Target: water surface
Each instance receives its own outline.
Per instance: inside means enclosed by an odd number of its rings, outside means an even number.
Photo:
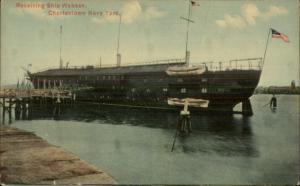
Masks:
[[[278,95],[278,109],[274,111],[262,106],[270,100],[271,95],[256,95],[251,98],[254,113],[253,117],[243,117],[239,115],[192,115],[193,132],[189,135],[178,137],[173,152],[171,150],[178,114],[174,113],[101,107],[97,105],[87,105],[70,108],[64,108],[61,116],[53,117],[52,109],[38,109],[30,116],[30,120],[22,120],[14,121],[12,126],[32,131],[47,140],[51,143],[60,146],[105,171],[122,184],[246,184],[261,184],[265,183],[286,184],[295,184],[297,180],[299,153],[299,96]]]

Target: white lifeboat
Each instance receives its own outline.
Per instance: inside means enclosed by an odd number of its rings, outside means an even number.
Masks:
[[[207,108],[209,103],[209,100],[200,99],[190,98],[178,99],[180,98],[168,98],[168,105],[175,106],[184,106],[186,104],[191,107],[198,107]]]
[[[196,75],[203,74],[206,70],[205,66],[204,65],[202,66],[177,66],[169,67],[166,71],[167,74],[171,76],[180,75]]]

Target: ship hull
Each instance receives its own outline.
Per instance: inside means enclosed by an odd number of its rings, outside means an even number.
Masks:
[[[93,83],[89,84],[90,89],[79,91],[77,93],[79,101],[97,101],[98,103],[114,105],[122,105],[148,107],[175,108],[172,106],[168,105],[167,98],[191,98],[208,100],[209,102],[207,110],[214,111],[231,111],[235,105],[248,99],[253,93],[259,80],[260,72],[256,71],[236,71],[232,72],[210,73],[197,76],[187,77],[168,77],[164,75],[157,74],[153,74],[146,76],[144,75],[140,77],[128,77],[128,79],[123,82],[115,83],[105,86],[100,82],[93,85]],[[200,108],[196,108],[193,110],[200,110]]]
[[[235,105],[248,99],[253,93],[259,81],[261,72],[260,70],[234,70],[212,71],[206,71],[200,74],[184,75],[173,75],[171,76],[166,73],[166,69],[170,67],[170,64],[166,65],[154,65],[150,67],[145,66],[139,67],[121,67],[97,69],[54,69],[34,74],[30,74],[30,78],[35,88],[56,88],[60,87],[65,88],[72,89],[76,96],[76,101],[95,102],[108,105],[113,105],[137,107],[171,109],[181,108],[168,105],[168,98],[177,98],[181,99],[188,98],[208,100],[209,102],[207,110],[212,111],[232,111]],[[193,110],[204,110],[200,108],[190,108]]]

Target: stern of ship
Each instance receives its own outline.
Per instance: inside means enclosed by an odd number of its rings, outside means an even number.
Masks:
[[[198,65],[202,70],[194,73],[190,70],[185,74],[181,73],[173,74],[168,73],[171,76],[175,76],[173,82],[169,84],[170,90],[171,88],[170,96],[181,99],[188,98],[208,100],[209,104],[206,110],[210,111],[233,112],[233,108],[239,103],[243,104],[242,114],[247,115],[252,115],[251,103],[249,99],[253,94],[259,82],[261,74],[261,70],[262,58],[249,58],[247,59],[243,59],[233,60],[226,62],[213,63],[211,62]],[[197,107],[193,110],[199,110]],[[172,70],[176,72],[176,69]]]

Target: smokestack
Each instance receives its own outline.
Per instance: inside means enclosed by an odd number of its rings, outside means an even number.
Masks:
[[[120,67],[121,65],[121,54],[118,53],[117,56],[117,67]]]
[[[119,16],[119,21],[118,32],[117,47],[117,67],[120,67],[121,65],[121,54],[119,52],[120,34],[121,19],[121,13]]]
[[[63,63],[61,55],[62,53],[62,25],[60,25],[60,69],[64,68],[63,67]]]
[[[189,64],[190,58],[190,52],[188,51],[186,51],[185,61],[188,67]]]

